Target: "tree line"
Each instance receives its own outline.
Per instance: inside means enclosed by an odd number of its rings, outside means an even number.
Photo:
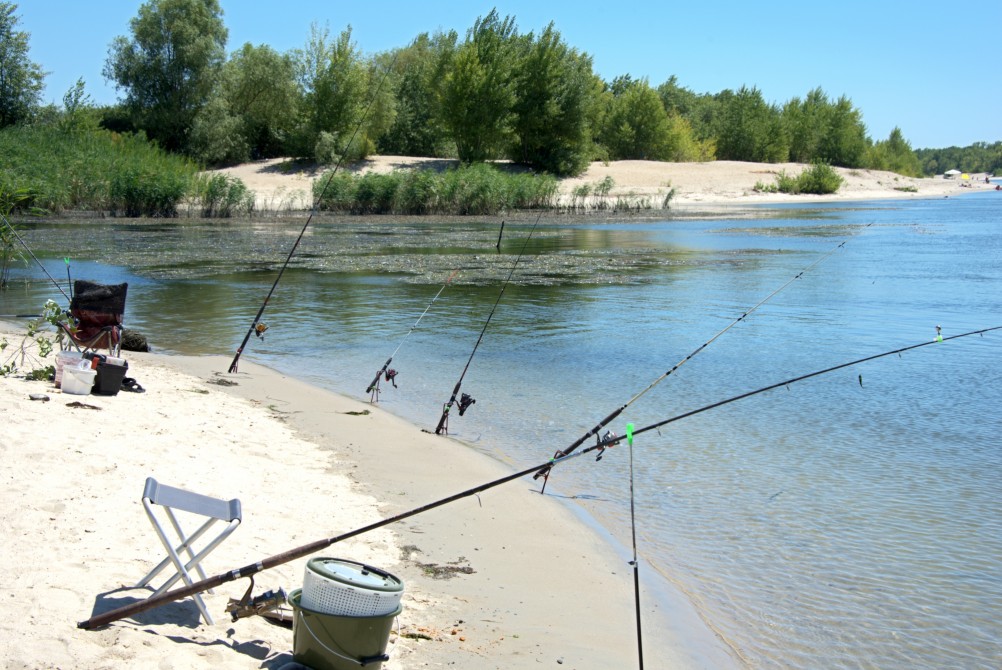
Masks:
[[[350,25],[336,35],[314,23],[302,47],[281,53],[266,45],[245,44],[227,55],[228,32],[218,0],[148,0],[130,22],[130,34],[113,40],[103,72],[122,94],[118,105],[92,106],[81,81],[65,96],[63,110],[39,106],[44,72],[28,58],[28,35],[17,29],[16,4],[0,2],[0,125],[54,122],[70,127],[142,133],[168,151],[184,154],[205,165],[227,165],[258,158],[289,156],[331,163],[342,157],[352,160],[376,153],[455,158],[468,162],[507,159],[559,177],[580,174],[592,160],[734,161],[825,163],[842,167],[883,169],[914,176],[943,167],[944,156],[914,150],[896,127],[884,141],[869,138],[860,111],[846,95],[833,100],[820,87],[782,104],[769,103],[755,86],[700,94],[680,85],[674,76],[657,86],[625,74],[607,82],[594,72],[592,57],[568,44],[552,23],[538,32],[520,33],[515,18],[493,11],[477,19],[461,38],[456,30],[420,34],[408,45],[373,55],[364,54],[353,39]]]
[[[986,173],[996,175],[1002,174],[1002,141],[989,144],[985,142],[977,142],[966,147],[951,147],[939,149],[919,149],[915,152],[925,174],[941,174],[951,169],[958,169],[964,172],[973,173]]]

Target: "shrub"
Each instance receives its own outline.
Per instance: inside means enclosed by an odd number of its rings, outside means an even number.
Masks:
[[[355,200],[356,180],[353,174],[342,172],[328,173],[316,181],[313,188],[313,198],[318,209],[340,212],[350,212]]]
[[[424,214],[439,211],[441,207],[440,195],[441,181],[434,172],[427,170],[406,170],[400,175],[401,181],[397,190],[394,211],[415,214]]]
[[[191,196],[193,202],[200,210],[203,217],[230,217],[236,214],[248,214],[254,209],[254,195],[240,179],[228,175],[220,174],[207,175],[201,174],[192,179]]]
[[[393,212],[395,197],[401,179],[393,175],[370,173],[364,175],[357,180],[355,191],[355,201],[352,211],[362,214],[380,214]]]
[[[150,216],[159,217],[173,217],[177,215],[178,206],[188,190],[189,180],[177,174],[158,174],[153,171],[134,166],[127,166],[112,175],[109,191],[109,208],[113,215],[121,214],[128,217]]]
[[[831,165],[823,162],[814,162],[811,167],[803,171],[796,180],[801,193],[816,194],[821,195],[834,193],[838,191],[844,180]]]
[[[777,182],[776,189],[780,192],[790,194],[796,194],[800,192],[799,190],[797,178],[789,175],[783,169],[776,177]]]
[[[829,164],[822,162],[815,162],[795,178],[782,171],[777,175],[777,182],[776,189],[780,192],[794,195],[803,193],[821,195],[836,193],[845,180]],[[758,190],[758,183],[755,190]]]

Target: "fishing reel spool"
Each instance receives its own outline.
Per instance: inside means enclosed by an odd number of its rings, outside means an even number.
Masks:
[[[600,437],[596,434],[596,444],[599,448],[595,460],[600,461],[604,455],[604,451],[609,447],[601,445],[606,444],[618,437],[613,431],[610,430]]]
[[[476,400],[466,393],[462,393],[460,400],[458,401],[459,413],[460,416],[463,416],[465,412],[470,406],[476,402]]]
[[[395,379],[398,373],[395,369],[387,368],[388,369],[378,371],[373,381],[367,389],[367,392],[370,393],[370,403],[378,402],[379,397],[381,377],[385,377],[385,381],[392,383],[394,388],[398,388]]]

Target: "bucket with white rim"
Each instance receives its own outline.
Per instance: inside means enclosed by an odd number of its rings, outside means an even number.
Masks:
[[[63,393],[78,395],[90,395],[97,372],[91,368],[91,364],[89,360],[82,360],[77,366],[64,366],[61,387]]]

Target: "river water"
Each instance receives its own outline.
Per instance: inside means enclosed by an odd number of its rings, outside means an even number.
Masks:
[[[449,434],[521,469],[544,461],[626,402],[630,406],[608,427],[621,434],[629,421],[639,428],[740,394],[860,358],[934,340],[939,325],[945,341],[849,367],[711,409],[637,436],[633,448],[638,551],[642,570],[661,573],[683,592],[743,666],[758,668],[1002,668],[1002,330],[949,340],[968,331],[1002,326],[1002,196],[991,193],[956,198],[763,208],[737,214],[638,220],[508,219],[498,244],[499,220],[399,220],[317,219],[311,223],[264,314],[265,337],[252,337],[242,357],[359,399],[391,352],[399,389],[382,382],[381,407],[433,430],[495,303],[497,307],[461,385],[477,402],[461,417],[452,412]],[[126,324],[147,334],[159,351],[233,355],[304,224],[303,219],[232,221],[57,220],[20,223],[22,235],[55,278],[77,278],[130,283]],[[546,492],[573,499],[625,546],[630,546],[629,451],[621,444],[601,459],[580,458],[555,468]],[[36,311],[48,296],[65,302],[35,265],[17,269],[15,286],[0,297],[2,314]],[[410,330],[446,281],[448,285],[414,330]],[[501,286],[525,250],[499,303]],[[680,361],[681,367],[644,392]]]

